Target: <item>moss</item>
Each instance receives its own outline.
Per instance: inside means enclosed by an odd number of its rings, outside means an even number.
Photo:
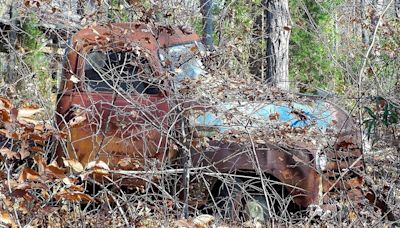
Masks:
[[[51,95],[51,88],[55,85],[56,81],[52,79],[50,66],[51,61],[47,55],[41,51],[42,47],[45,45],[42,41],[44,34],[39,27],[39,22],[34,15],[29,15],[23,23],[22,28],[24,32],[20,35],[21,46],[25,51],[26,53],[23,58],[24,61],[34,75],[35,84],[37,85],[40,95],[46,99],[50,99]]]
[[[21,42],[23,47],[26,49],[33,50],[38,49],[39,43],[40,38],[43,36],[43,32],[39,30],[38,20],[34,15],[30,15],[24,22],[22,25],[22,28],[24,32],[21,38]]]

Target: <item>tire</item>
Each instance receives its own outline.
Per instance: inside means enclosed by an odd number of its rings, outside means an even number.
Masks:
[[[228,184],[221,183],[218,193],[215,199],[218,209],[217,213],[224,219],[243,221],[249,221],[247,220],[258,221],[262,223],[268,220],[269,216],[268,209],[268,203],[264,193],[260,192],[252,192],[247,189],[246,186],[249,183],[245,183],[241,178],[235,178],[233,182]]]

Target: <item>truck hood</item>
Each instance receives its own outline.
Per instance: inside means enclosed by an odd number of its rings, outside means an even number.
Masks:
[[[191,125],[204,135],[209,135],[213,133],[224,133],[231,130],[246,131],[251,131],[263,128],[274,128],[284,126],[295,128],[312,128],[323,133],[329,130],[337,130],[341,127],[336,124],[338,122],[337,117],[340,110],[326,102],[318,100],[311,100],[304,103],[290,102],[283,101],[275,102],[241,102],[237,101],[227,102],[218,105],[213,108],[196,109],[191,111],[189,119]]]

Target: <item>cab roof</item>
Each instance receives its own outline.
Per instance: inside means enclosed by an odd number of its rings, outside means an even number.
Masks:
[[[200,40],[198,35],[189,28],[183,27],[158,26],[137,22],[139,23],[113,23],[102,25],[90,26],[81,30],[74,35],[72,39],[75,47],[77,48],[96,45],[101,46],[114,45],[126,47],[134,43],[135,44],[147,49],[154,50],[160,48],[171,46],[182,43],[186,43]]]

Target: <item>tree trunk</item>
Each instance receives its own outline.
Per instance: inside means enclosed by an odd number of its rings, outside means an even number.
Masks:
[[[266,36],[265,35],[265,18],[264,13],[261,15],[256,16],[255,23],[253,24],[252,35],[252,42],[254,45],[250,48],[249,67],[250,73],[254,75],[258,79],[264,81],[266,80],[265,74],[266,64],[266,58],[264,55],[264,50],[260,52],[260,48],[261,39]]]
[[[15,7],[15,3],[12,3],[10,7],[9,16],[10,14],[10,25],[11,23],[9,34],[8,33],[9,39],[9,51],[8,49],[9,57],[9,61],[7,67],[7,76],[5,82],[9,84],[15,83],[16,79],[15,68],[16,54],[15,47],[17,40],[17,35],[16,31],[17,27],[17,13]]]
[[[375,0],[374,3],[374,13],[372,19],[372,26],[373,24],[372,30],[375,30],[375,27],[378,26],[378,22],[380,17],[383,12],[384,6],[384,0]],[[373,32],[374,31],[370,32],[373,33]]]
[[[369,45],[369,28],[366,13],[367,9],[367,5],[366,0],[360,0],[360,4],[361,18],[362,22],[361,25],[361,29],[362,43],[365,45]]]
[[[264,6],[266,10],[266,18],[267,46],[266,54],[267,60],[266,74],[267,80],[271,82],[276,86],[283,89],[289,89],[288,66],[289,58],[288,54],[290,31],[291,27],[289,24],[289,16],[288,0],[264,0]]]
[[[203,41],[209,49],[213,49],[213,39],[212,34],[213,36],[212,16],[212,9],[213,1],[211,0],[200,0],[201,11],[203,18]]]
[[[255,45],[250,51],[249,65],[250,73],[254,74],[257,78],[269,82],[273,85],[286,90],[289,89],[288,64],[289,60],[288,54],[290,31],[291,27],[289,24],[289,13],[288,0],[264,0],[262,4],[264,11],[262,15],[256,17],[253,29],[252,41]],[[259,47],[260,39],[264,39],[266,46],[266,50],[259,51]]]
[[[400,19],[400,0],[395,0],[394,5],[395,3],[395,9],[396,17]]]

